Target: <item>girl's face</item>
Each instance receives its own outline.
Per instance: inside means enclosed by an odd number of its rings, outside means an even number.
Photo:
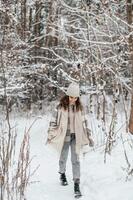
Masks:
[[[78,98],[79,97],[73,97],[69,96],[69,104],[74,105],[75,103]]]

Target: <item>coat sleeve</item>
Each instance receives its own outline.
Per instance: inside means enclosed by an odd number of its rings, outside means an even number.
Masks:
[[[48,132],[47,142],[45,143],[49,143],[55,136],[56,131],[59,125],[59,115],[60,111],[58,107],[59,106],[57,106],[52,115],[51,119],[49,123]]]
[[[58,124],[57,125],[58,117],[58,106],[54,111],[51,118],[49,125],[49,129],[53,128],[57,128]]]
[[[85,115],[85,111],[83,108],[82,113],[82,119],[83,127],[87,135],[88,141],[89,139],[89,144],[90,146],[94,146],[94,140],[93,142],[91,131],[88,124],[87,116]]]

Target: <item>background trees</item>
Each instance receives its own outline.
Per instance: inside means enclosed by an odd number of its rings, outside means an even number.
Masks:
[[[81,86],[86,86],[85,93],[88,93],[87,89],[100,91],[101,86],[108,94],[111,92],[115,100],[118,93],[123,93],[126,98],[131,89],[131,66],[129,49],[131,45],[129,45],[132,35],[131,14],[128,1],[122,0],[112,1],[104,0],[100,1],[90,0],[67,1],[63,0],[54,1],[50,0],[42,1],[35,0],[31,1],[27,0],[15,0],[13,1],[1,1],[1,7],[0,12],[1,20],[0,24],[1,28],[1,38],[5,38],[4,45],[1,45],[3,59],[5,63],[4,69],[6,70],[7,78],[8,95],[11,96],[12,101],[19,105],[26,104],[29,109],[32,103],[38,103],[41,109],[42,101],[49,99],[50,100],[54,99],[71,80],[79,81]],[[1,100],[3,97],[3,91],[1,86]],[[47,95],[49,90],[51,90],[51,94]],[[6,27],[6,31],[2,30]]]

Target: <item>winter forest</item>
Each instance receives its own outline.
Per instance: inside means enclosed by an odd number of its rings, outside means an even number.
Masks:
[[[54,153],[45,144],[49,122],[55,107],[71,81],[78,83],[80,87],[81,100],[84,104],[94,142],[94,147],[89,149],[89,153],[84,151],[81,157],[81,169],[82,173],[81,182],[81,187],[83,195],[82,199],[87,200],[127,200],[133,199],[133,193],[132,189],[133,179],[133,95],[133,0],[0,0],[0,200],[54,200],[58,197],[59,200],[73,200],[72,190],[71,169],[68,163],[68,178],[70,183],[67,188],[63,188],[59,185],[58,168],[58,161]]]

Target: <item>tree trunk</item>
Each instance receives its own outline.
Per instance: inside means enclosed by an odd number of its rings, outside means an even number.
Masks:
[[[132,67],[131,74],[132,72],[132,94],[131,105],[131,109],[129,123],[129,129],[130,133],[132,133],[133,135],[133,38],[132,34],[130,34],[129,41],[129,46],[131,58],[131,63],[130,63]],[[133,20],[133,5],[132,0],[127,0],[127,20],[130,26],[132,24]],[[133,29],[129,28],[129,31],[132,32],[132,30]]]
[[[22,30],[22,39],[25,40],[26,38],[26,19],[27,7],[26,9],[27,0],[22,0],[21,3],[21,16]]]
[[[49,10],[47,22],[46,31],[46,35],[47,35],[45,39],[45,46],[49,48],[53,47],[57,47],[58,45],[58,16],[58,2],[54,0],[51,0],[49,3]],[[48,58],[53,58],[53,56],[50,52],[46,50],[44,53],[44,55]],[[52,71],[51,75],[54,81],[57,81],[57,72],[55,69],[54,74]],[[57,89],[58,88],[54,87],[53,94],[56,98],[57,94]],[[51,65],[55,66],[58,65],[58,62],[53,60],[52,62],[51,60]],[[51,34],[52,32],[52,36]]]
[[[57,25],[58,20],[58,16],[57,14],[58,10],[57,6],[59,5],[55,2],[57,1],[53,1],[51,0],[49,4],[49,12],[47,21],[46,34],[47,35],[45,41],[45,43],[46,47],[50,47],[57,46],[58,42],[57,34],[58,32],[58,23]],[[50,32],[52,32],[57,36],[52,35],[51,37]]]
[[[29,15],[29,31],[31,31],[32,25],[32,12],[33,12],[32,8],[30,8]]]
[[[40,44],[38,40],[38,38],[40,35],[40,25],[41,21],[40,23],[41,19],[41,11],[42,7],[41,3],[37,0],[35,4],[35,23],[34,21],[35,25],[34,23],[34,29],[35,43],[35,49],[34,53],[35,59],[35,63],[39,62],[38,61],[37,57],[39,54]]]

